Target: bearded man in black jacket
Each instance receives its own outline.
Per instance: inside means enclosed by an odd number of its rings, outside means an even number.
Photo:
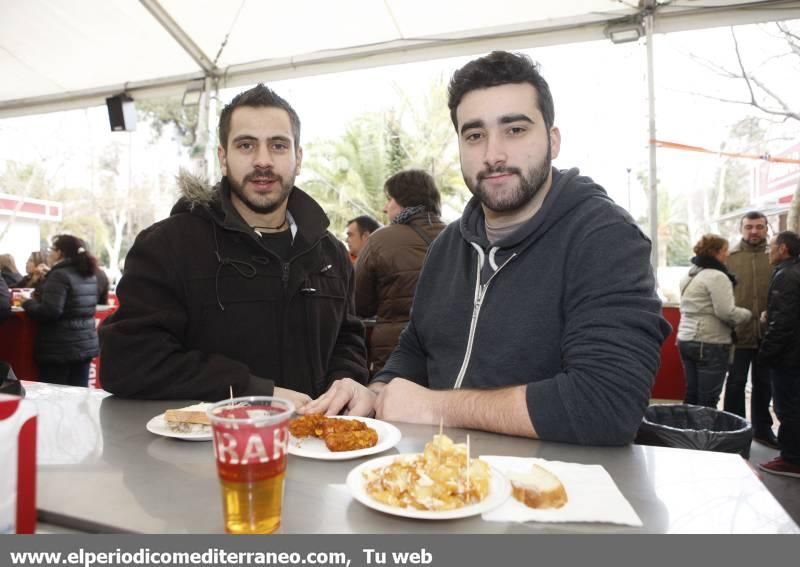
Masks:
[[[234,395],[273,395],[290,399],[298,408],[323,392],[337,379],[348,378],[348,383],[365,383],[368,375],[362,325],[354,312],[352,264],[344,247],[327,229],[329,221],[319,204],[293,184],[302,164],[299,117],[289,103],[261,84],[236,96],[220,115],[218,156],[224,178],[211,189],[203,181],[184,174],[179,181],[183,194],[168,218],[141,232],[126,258],[125,272],[117,290],[120,308],[101,328],[102,351],[101,382],[106,391],[128,398],[218,400],[228,396],[232,386]]]

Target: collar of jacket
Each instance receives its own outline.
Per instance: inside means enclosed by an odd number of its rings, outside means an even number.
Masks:
[[[532,244],[584,201],[599,196],[608,199],[606,192],[589,178],[581,175],[578,169],[560,170],[553,168],[552,186],[538,212],[510,235],[496,244],[495,247],[520,252]],[[468,242],[472,242],[488,250],[489,244],[485,231],[484,213],[479,199],[474,196],[466,206],[460,221],[461,236]]]
[[[733,254],[744,252],[749,253],[767,253],[767,241],[766,239],[760,244],[755,246],[751,244],[744,240],[740,240],[731,248],[730,253]]]
[[[693,265],[697,267],[690,270],[690,275],[695,275],[702,269],[711,269],[721,271],[730,279],[731,283],[735,286],[737,282],[735,274],[731,273],[724,264],[714,257],[706,255],[697,255],[690,260]]]
[[[62,259],[53,264],[50,268],[48,273],[54,270],[59,269],[63,269],[74,265],[74,260],[71,258],[62,258]]]
[[[206,214],[219,226],[226,229],[240,231],[252,234],[252,230],[244,221],[234,207],[230,195],[230,188],[227,177],[223,177],[212,189],[203,179],[181,171],[178,181],[182,196],[171,211],[171,215],[189,212]],[[326,235],[330,222],[327,216],[317,202],[305,192],[295,186],[289,194],[287,207],[297,227],[296,247],[299,239],[309,245],[314,243]]]
[[[786,268],[791,265],[796,264],[800,264],[800,257],[790,257],[778,263],[775,267],[775,273],[776,273]]]
[[[425,210],[423,210],[414,214],[405,220],[402,224],[411,225],[431,225],[442,222],[440,217],[436,213]]]

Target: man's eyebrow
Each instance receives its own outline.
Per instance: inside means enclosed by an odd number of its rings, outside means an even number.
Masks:
[[[291,144],[292,140],[290,137],[281,135],[277,135],[268,138],[268,141],[274,142],[275,141],[282,141]]]
[[[504,115],[499,118],[498,123],[503,124],[507,124],[520,121],[527,122],[533,124],[533,120],[528,116],[524,114],[519,113],[515,114]]]
[[[459,133],[463,134],[467,130],[475,128],[480,128],[484,126],[484,123],[482,119],[477,119],[464,123],[461,128]]]
[[[248,134],[241,134],[243,135],[236,136],[233,140],[233,142],[246,141],[257,141],[258,139],[256,136]],[[290,143],[292,141],[290,137],[281,135],[272,136],[266,139],[270,142],[279,141]]]

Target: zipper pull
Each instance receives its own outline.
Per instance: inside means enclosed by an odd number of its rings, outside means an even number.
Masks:
[[[481,285],[478,290],[477,299],[476,297],[475,304],[475,308],[476,310],[481,307],[483,297],[485,292],[485,285]],[[473,318],[477,316],[477,311],[473,311]]]
[[[320,273],[324,273],[331,269],[333,265],[329,264],[325,266],[320,270]]]

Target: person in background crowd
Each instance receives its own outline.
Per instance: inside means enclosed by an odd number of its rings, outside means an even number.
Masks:
[[[101,327],[102,347],[101,382],[107,391],[128,398],[220,400],[231,395],[273,395],[291,400],[299,407],[326,390],[334,381],[346,377],[357,383],[366,383],[368,377],[363,325],[355,313],[353,299],[353,267],[344,245],[327,230],[330,221],[318,203],[293,184],[301,168],[300,121],[292,106],[262,83],[236,96],[220,115],[218,157],[224,178],[212,189],[205,182],[184,174],[179,182],[183,195],[167,218],[140,233],[127,256],[124,273],[117,290],[120,307]]]
[[[726,265],[737,278],[737,284],[734,289],[735,305],[749,309],[754,316],[736,328],[736,340],[733,363],[730,367],[725,385],[724,410],[745,417],[745,389],[748,373],[752,367],[751,419],[754,435],[754,440],[772,448],[777,448],[777,440],[772,430],[773,421],[770,412],[771,390],[769,372],[758,364],[756,355],[762,336],[762,327],[757,316],[766,308],[768,287],[772,271],[769,260],[767,246],[768,223],[764,214],[758,211],[750,211],[740,219],[741,240],[732,247]]]
[[[98,304],[103,305],[108,305],[108,296],[110,287],[109,280],[106,274],[103,270],[98,267],[96,274],[97,281],[98,295]]]
[[[800,478],[800,257],[800,236],[791,231],[784,231],[775,236],[770,243],[769,259],[775,270],[769,287],[767,310],[767,328],[759,352],[759,363],[769,367],[772,381],[773,397],[776,414],[780,423],[777,436],[780,455],[768,462],[758,465],[763,471],[779,475]]]
[[[346,407],[350,414],[376,414],[380,419],[468,428],[587,445],[620,445],[632,442],[642,421],[659,362],[660,348],[670,329],[662,315],[650,260],[651,244],[627,212],[612,202],[603,189],[575,169],[558,171],[550,163],[560,153],[560,131],[554,124],[554,105],[549,86],[526,55],[496,51],[462,66],[450,81],[448,106],[458,139],[462,173],[473,196],[459,221],[451,224],[432,243],[419,279],[409,322],[389,360],[367,388],[349,383],[337,383],[323,396],[300,411],[335,414]]]
[[[97,302],[96,259],[90,254],[82,240],[72,235],[58,235],[53,240],[49,255],[50,271],[41,288],[41,297],[25,301],[22,306],[31,318],[35,319],[39,324],[34,345],[34,355],[38,365],[40,381],[75,386],[88,386],[90,360],[99,354],[98,338],[95,326],[95,314]]]
[[[18,283],[23,277],[19,272],[13,257],[9,254],[0,254],[0,275],[9,288],[18,287]]]
[[[9,317],[11,313],[11,301],[10,292],[9,288],[4,279],[0,278],[0,321],[1,321]]]
[[[370,372],[374,374],[382,369],[389,356],[397,344],[400,334],[407,323],[419,275],[429,246],[445,226],[440,219],[441,199],[433,178],[426,171],[416,170],[398,172],[386,181],[384,188],[388,201],[384,209],[391,224],[371,236],[360,253],[356,266],[355,300],[357,314],[363,318],[377,316],[376,324],[373,329],[369,346]]]
[[[26,274],[18,283],[18,287],[23,288],[38,288],[44,280],[49,270],[46,257],[41,251],[33,251],[26,262]]]
[[[348,247],[352,261],[355,262],[360,252],[369,238],[371,234],[378,230],[381,226],[378,221],[367,215],[363,215],[350,220],[346,227],[346,237],[345,241]]]
[[[725,263],[728,257],[728,242],[720,236],[706,233],[694,246],[695,257],[691,259],[693,266],[680,282],[681,295],[680,308],[681,318],[677,335],[680,354],[687,380],[685,403],[716,408],[726,375],[733,341],[732,336],[734,327],[751,319],[752,314],[749,310],[735,305],[733,289],[736,282],[735,276],[727,270]]]

